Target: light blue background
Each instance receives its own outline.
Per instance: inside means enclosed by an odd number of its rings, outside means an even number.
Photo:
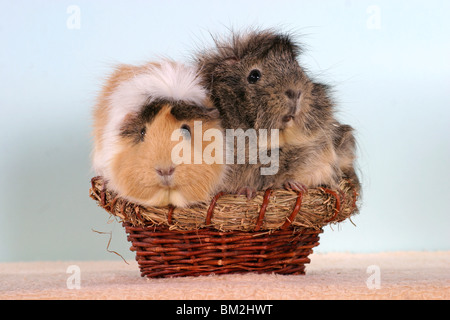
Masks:
[[[95,233],[91,229],[113,233],[110,248],[133,260],[124,232],[118,223],[108,223],[108,215],[89,198],[91,131],[91,107],[104,75],[117,62],[138,63],[163,55],[185,62],[196,48],[211,44],[209,33],[227,33],[229,27],[242,28],[255,25],[298,32],[306,50],[300,61],[318,78],[334,85],[341,119],[355,127],[358,132],[360,166],[364,188],[364,201],[360,215],[353,218],[356,227],[349,222],[326,229],[315,252],[371,252],[409,250],[449,250],[450,140],[450,1],[345,1],[341,0],[303,1],[272,0],[206,1],[0,1],[0,261],[121,259],[105,250],[109,236]],[[80,29],[68,29],[67,22],[71,15],[66,9],[75,4],[80,10]]]

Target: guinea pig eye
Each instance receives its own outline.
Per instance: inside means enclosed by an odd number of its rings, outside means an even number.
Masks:
[[[140,133],[140,137],[141,141],[143,141],[146,134],[146,129],[145,127],[141,129]]]
[[[191,134],[191,130],[189,125],[185,124],[184,123],[181,127],[182,133],[186,138],[190,138]]]
[[[255,69],[251,71],[247,79],[250,84],[255,84],[256,82],[260,80],[261,76],[261,72],[259,70]]]

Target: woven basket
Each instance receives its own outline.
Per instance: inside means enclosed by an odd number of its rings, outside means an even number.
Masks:
[[[211,201],[188,208],[158,207],[144,207],[130,202],[109,191],[101,177],[94,177],[91,181],[90,197],[111,214],[120,218],[132,245],[131,250],[136,252],[136,258],[142,275],[150,278],[165,277],[192,276],[249,272],[287,274],[305,274],[305,264],[310,262],[309,256],[313,248],[319,244],[319,235],[326,224],[341,222],[357,212],[358,192],[348,180],[342,179],[338,191],[324,188],[309,189],[307,193],[298,193],[291,191],[278,189],[259,192],[254,199],[248,200],[243,196],[239,196],[219,193]]]

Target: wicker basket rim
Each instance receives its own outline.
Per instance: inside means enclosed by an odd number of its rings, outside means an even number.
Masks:
[[[350,181],[346,179],[342,179],[337,189],[319,188],[309,189],[306,193],[280,189],[259,191],[254,199],[248,200],[243,196],[219,193],[213,197],[209,203],[202,203],[188,208],[160,207],[143,206],[129,201],[108,190],[107,185],[101,176],[91,178],[90,197],[109,213],[124,222],[129,222],[132,226],[149,227],[162,227],[171,230],[196,230],[204,228],[211,228],[221,231],[270,231],[291,228],[312,228],[317,230],[328,224],[342,222],[358,212],[358,206],[359,194]]]

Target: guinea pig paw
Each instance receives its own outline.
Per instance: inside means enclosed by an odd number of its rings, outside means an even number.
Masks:
[[[244,195],[246,196],[248,200],[254,199],[255,198],[257,193],[256,190],[256,189],[246,186],[247,187],[242,187],[237,193],[237,195]]]
[[[290,190],[297,192],[305,193],[308,191],[307,187],[303,184],[298,182],[292,181],[286,181],[283,186],[284,186],[285,189]]]

